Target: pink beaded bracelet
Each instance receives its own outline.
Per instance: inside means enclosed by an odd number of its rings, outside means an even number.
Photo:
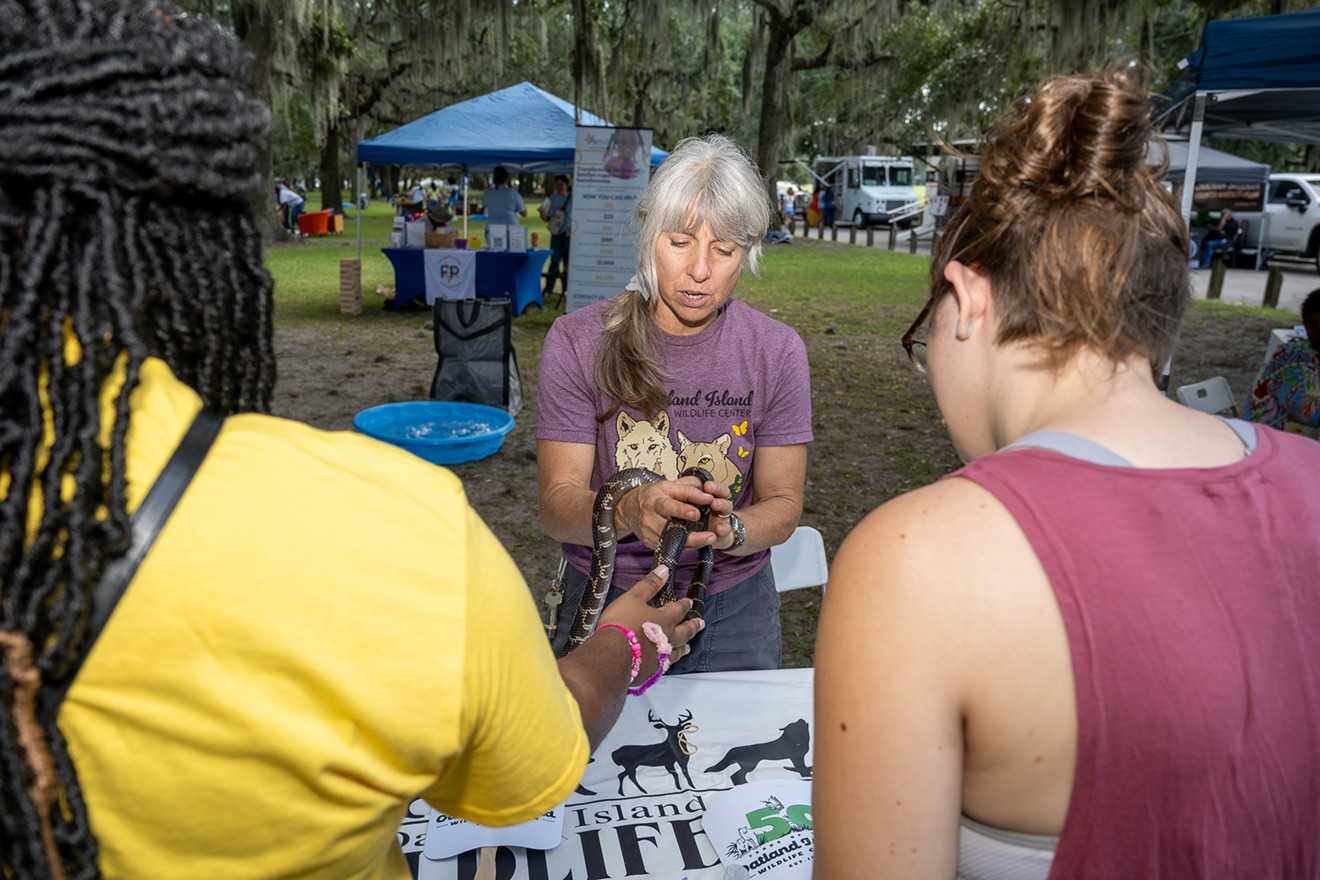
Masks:
[[[670,659],[673,649],[662,628],[654,622],[646,621],[642,627],[644,635],[656,646],[658,665],[654,673],[644,682],[640,686],[628,688],[628,693],[635,696],[642,694],[657,682],[668,670],[670,666]]]
[[[633,658],[629,682],[635,681],[640,671],[641,661],[641,648],[635,633],[631,630],[619,624],[613,623],[606,623],[597,628],[597,632],[607,628],[615,628],[624,634],[628,639]]]

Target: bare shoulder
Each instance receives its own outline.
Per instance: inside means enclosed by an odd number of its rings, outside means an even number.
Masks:
[[[987,620],[1001,620],[1015,615],[1025,606],[1052,602],[1047,579],[1026,537],[1006,508],[987,490],[967,479],[955,478],[940,481],[887,502],[866,517],[843,543],[831,568],[825,611],[833,611],[834,623],[846,629],[863,620],[886,627],[939,631],[973,649],[965,640],[970,631],[992,641],[995,635],[984,626]]]
[[[894,580],[907,580],[918,573],[923,581],[955,579],[957,575],[977,573],[990,561],[1008,562],[1004,539],[1022,535],[1010,513],[990,492],[968,479],[955,478],[942,480],[888,501],[862,520],[843,544],[836,559],[836,566],[868,566],[883,558],[883,570]]]

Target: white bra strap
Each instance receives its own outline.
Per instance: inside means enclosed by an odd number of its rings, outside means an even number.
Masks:
[[[1044,430],[1028,433],[999,451],[1027,447],[1051,450],[1075,459],[1102,465],[1124,467],[1133,467],[1132,463],[1108,448],[1087,438],[1069,432],[1050,430]]]

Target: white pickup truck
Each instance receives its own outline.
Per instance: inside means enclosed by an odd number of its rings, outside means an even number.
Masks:
[[[1320,273],[1320,173],[1271,173],[1264,212],[1236,212],[1235,217],[1248,223],[1244,239],[1246,247],[1263,247],[1266,256],[1278,255],[1300,257],[1313,261]]]

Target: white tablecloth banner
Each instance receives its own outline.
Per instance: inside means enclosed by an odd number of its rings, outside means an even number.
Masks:
[[[436,299],[472,299],[476,297],[476,253],[470,250],[426,248],[423,257],[426,299],[427,306],[432,305]]]
[[[648,877],[699,880],[724,880],[726,867],[720,860],[766,856],[749,876],[775,880],[778,874],[768,870],[789,850],[788,838],[776,840],[780,832],[809,827],[809,805],[760,803],[737,828],[757,852],[721,840],[719,852],[701,823],[710,799],[743,784],[765,780],[810,780],[812,759],[812,669],[755,672],[696,674],[664,678],[642,697],[630,697],[618,723],[594,754],[578,790],[565,801],[561,844],[548,851],[500,848],[497,876],[522,880]],[[402,847],[418,880],[466,880],[475,872],[477,852],[437,861],[422,856],[430,808],[420,799],[413,804],[398,833]]]

